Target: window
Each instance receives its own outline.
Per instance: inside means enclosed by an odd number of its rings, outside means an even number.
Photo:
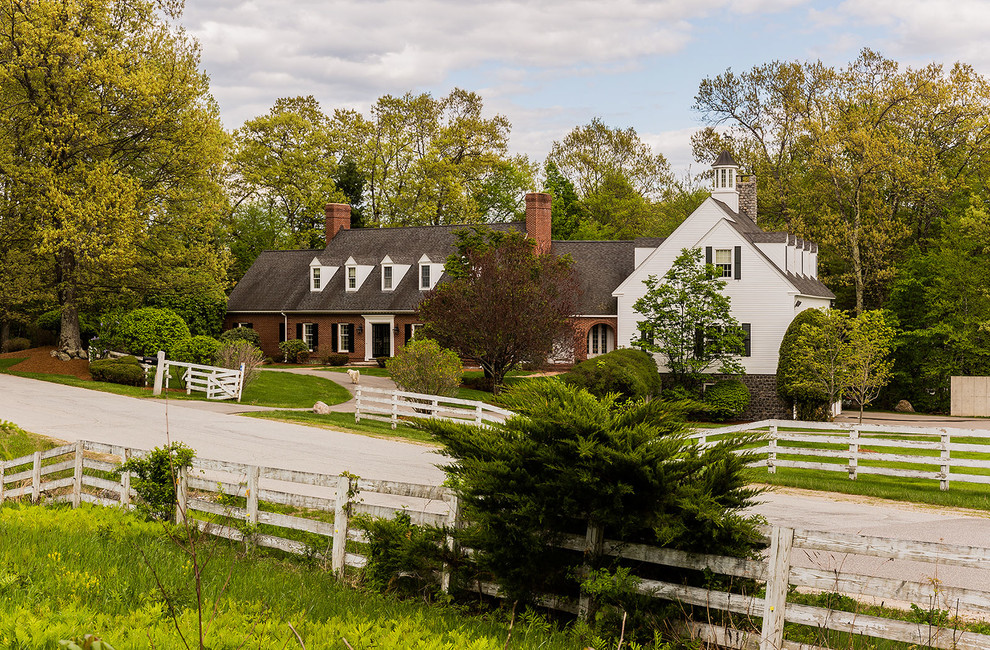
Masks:
[[[393,289],[393,266],[387,265],[382,267],[382,289],[385,291],[389,291]]]
[[[752,340],[751,323],[742,323],[741,326],[743,330],[743,342],[744,348],[743,357],[750,357],[752,354]]]
[[[732,277],[732,249],[716,249],[715,254],[714,263],[716,267],[720,272],[721,277]]]
[[[349,266],[347,269],[347,290],[351,291],[357,289],[357,268],[353,266]]]
[[[311,272],[312,290],[321,290],[321,267],[312,267]]]
[[[353,324],[341,324],[339,327],[339,336],[338,351],[353,351]]]
[[[310,351],[314,350],[316,334],[316,327],[314,323],[303,323],[303,340]]]
[[[431,270],[429,264],[422,264],[420,267],[420,289],[431,289]]]

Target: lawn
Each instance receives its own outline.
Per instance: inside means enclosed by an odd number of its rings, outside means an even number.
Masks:
[[[330,405],[342,403],[350,399],[351,395],[346,389],[332,381],[324,378],[277,371],[262,371],[257,379],[244,389],[241,403],[279,408],[311,408],[316,401],[322,401]],[[187,400],[206,400],[206,394],[198,391],[187,396],[183,388],[172,388],[160,397],[152,396],[152,387],[138,387],[80,379],[71,375],[62,375],[8,371],[9,374],[66,385],[133,397],[144,398]],[[0,372],[21,360],[0,359]]]
[[[374,420],[364,419],[359,423],[354,422],[354,413],[331,413],[324,416],[307,411],[292,411],[279,410],[270,411],[243,413],[242,416],[290,422],[339,431],[391,438],[401,438],[421,442],[430,442],[430,437],[424,432],[405,425],[400,425],[394,430],[386,423]]]
[[[45,437],[25,431],[13,423],[0,420],[0,460],[8,460],[25,456],[35,452],[50,449],[56,446],[55,442]]]
[[[188,554],[165,536],[163,527],[117,509],[87,506],[74,510],[58,506],[39,507],[8,504],[0,508],[0,528],[5,543],[0,545],[0,648],[55,648],[59,640],[93,633],[120,649],[167,648],[184,647],[180,632],[192,647],[198,647],[193,567]],[[209,538],[199,550],[210,562],[201,569],[205,617],[216,617],[207,628],[205,643],[209,648],[347,648],[378,648],[396,650],[408,648],[498,650],[505,647],[509,629],[500,617],[480,618],[466,615],[456,608],[405,601],[351,588],[314,564],[257,552],[245,555],[242,547]],[[512,631],[512,647],[557,650],[584,647],[572,634],[546,631],[546,624],[517,624]]]

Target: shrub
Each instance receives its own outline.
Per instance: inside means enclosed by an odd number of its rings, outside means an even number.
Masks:
[[[261,349],[261,341],[260,336],[257,331],[249,327],[236,327],[225,331],[220,336],[220,342],[240,340],[246,340],[254,346]]]
[[[378,367],[383,368],[387,368],[386,367],[389,357],[382,356],[380,357],[376,357],[375,360],[378,366]]]
[[[168,358],[173,359],[178,346],[190,338],[189,329],[181,318],[172,310],[147,307],[133,310],[122,317],[116,327],[116,341],[125,351],[135,355],[155,356],[159,350],[163,350]]]
[[[462,368],[460,359],[454,351],[443,348],[433,339],[412,340],[398,351],[395,357],[387,360],[385,365],[391,377],[399,387],[406,391],[436,395],[451,396],[455,394],[461,382]]]
[[[344,353],[326,352],[321,349],[320,358],[320,362],[324,365],[337,366],[337,367],[346,365],[350,359],[349,355]]]
[[[204,365],[215,365],[220,347],[220,343],[214,338],[208,336],[196,335],[178,344],[175,349],[174,354],[174,360],[182,362],[199,364]]]
[[[577,364],[572,370],[560,378],[567,383],[587,390],[594,395],[602,397],[609,393],[616,393],[627,399],[638,399],[659,396],[661,392],[661,379],[653,356],[647,352],[631,349],[620,349]]]
[[[829,419],[829,399],[825,393],[807,381],[802,375],[798,356],[799,340],[805,325],[820,329],[825,320],[825,313],[818,309],[806,309],[795,316],[781,341],[779,352],[777,375],[777,391],[780,396],[796,406],[798,419],[813,421]]]
[[[132,472],[131,484],[143,502],[139,506],[150,518],[166,521],[174,521],[176,504],[176,486],[179,469],[189,468],[195,453],[192,449],[180,442],[176,442],[164,447],[156,447],[145,456],[131,459],[119,466],[116,472],[118,476],[124,472]]]
[[[146,382],[146,374],[144,369],[136,358],[131,356],[117,358],[105,359],[91,362],[89,368],[92,380],[133,386],[144,386]]]
[[[243,362],[245,369],[245,373],[243,385],[246,386],[256,379],[260,372],[260,367],[264,362],[263,352],[245,340],[234,340],[220,343],[217,351],[216,364],[220,367],[234,369],[239,369]]]
[[[36,326],[40,329],[58,335],[61,327],[61,308],[55,308],[40,315],[35,322]],[[99,333],[99,323],[94,317],[84,313],[78,313],[80,333],[82,341],[86,342]]]
[[[355,527],[366,531],[368,538],[368,561],[363,573],[363,579],[371,588],[385,592],[398,591],[406,593],[412,592],[435,591],[438,585],[433,575],[441,569],[441,547],[445,537],[443,531],[435,527],[412,525],[409,513],[398,511],[393,519],[372,518],[366,515],[356,515],[353,520]]]
[[[703,396],[710,418],[715,421],[723,421],[736,418],[748,408],[750,401],[750,392],[743,382],[737,379],[723,379],[708,388]]]
[[[285,362],[290,363],[305,363],[308,359],[310,353],[308,347],[304,341],[300,339],[290,339],[280,343],[279,348],[283,355]]]
[[[22,337],[15,337],[8,340],[4,352],[16,352],[26,350],[31,347],[31,342],[29,339]]]
[[[165,285],[153,291],[145,300],[148,306],[172,310],[182,318],[194,335],[218,336],[221,332],[227,305],[227,298],[222,287],[215,279],[203,271],[185,268],[172,269],[168,277],[164,278]]]

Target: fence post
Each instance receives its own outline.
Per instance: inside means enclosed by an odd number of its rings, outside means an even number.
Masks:
[[[430,417],[432,419],[436,419],[439,408],[439,400],[434,399],[430,401],[432,407]]]
[[[355,423],[360,423],[362,392],[360,385],[358,385],[355,392]]]
[[[154,384],[153,395],[159,395],[162,393],[162,389],[165,372],[165,351],[158,351],[157,356],[157,365]]]
[[[5,465],[4,461],[0,461],[0,505],[5,501]]]
[[[790,528],[773,527],[771,535],[771,545],[768,561],[766,592],[760,650],[781,650],[783,642],[786,600],[789,582],[790,556],[793,543],[794,530]]]
[[[130,504],[130,487],[131,479],[130,472],[121,472],[120,505],[125,507]],[[122,462],[126,463],[131,457],[131,448],[124,448],[122,454]]]
[[[777,447],[778,429],[777,424],[772,424],[769,428],[768,454],[767,461],[768,474],[776,474]]]
[[[479,426],[483,424],[483,407],[479,404],[476,408],[475,419],[475,423]]]
[[[33,456],[32,487],[32,503],[39,503],[41,496],[41,451],[36,451]]]
[[[348,520],[350,509],[350,501],[351,479],[347,476],[342,475],[338,479],[336,491],[334,517],[334,533],[332,547],[332,569],[338,577],[342,576],[345,568],[347,535],[348,531]]]
[[[188,476],[186,468],[183,467],[178,470],[176,490],[177,502],[175,521],[178,526],[188,521],[186,515],[188,491]]]
[[[391,393],[391,427],[393,430],[397,428],[397,422],[398,416],[397,412],[398,406],[398,395],[396,390]]]
[[[949,489],[950,461],[950,436],[947,431],[943,429],[941,436],[941,444],[940,459],[942,463],[940,467],[941,474],[940,481],[940,490],[945,491]]]
[[[240,373],[238,382],[237,397],[237,401],[240,402],[242,397],[242,393],[244,384],[245,374],[245,363],[240,363]]]
[[[600,526],[589,523],[586,534],[585,555],[585,563],[581,569],[581,576],[582,580],[587,577],[589,570],[589,566],[587,560],[589,556],[596,556],[601,554],[604,537],[604,529]],[[582,592],[579,601],[579,608],[578,615],[581,620],[588,620],[591,614],[591,597]]]
[[[79,508],[81,501],[81,496],[84,454],[83,456],[83,442],[80,440],[75,443],[74,469],[73,478],[72,508]]]
[[[458,527],[459,519],[459,501],[456,495],[449,491],[445,499],[449,508],[448,512],[447,523],[448,530],[453,531]],[[443,568],[441,575],[441,586],[444,593],[451,594],[451,575],[450,564],[445,562]],[[448,534],[446,541],[446,550],[452,556],[458,552],[456,541],[452,535]]]
[[[849,455],[848,472],[850,480],[855,480],[857,477],[857,473],[859,449],[859,430],[855,427],[850,431],[849,438]]]
[[[258,497],[260,470],[259,466],[249,466],[248,470],[247,493],[247,506],[248,522],[253,525],[257,525],[259,517],[259,501]]]

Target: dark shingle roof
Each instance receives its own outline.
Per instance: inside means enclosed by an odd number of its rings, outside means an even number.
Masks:
[[[738,167],[739,163],[736,162],[731,155],[727,150],[723,150],[719,155],[715,161],[712,166],[715,167],[721,166],[732,165]]]
[[[663,238],[640,238],[635,240],[603,241],[553,241],[552,253],[559,255],[568,255],[573,259],[580,291],[577,314],[582,315],[617,315],[617,300],[611,293],[634,271],[635,248],[654,248],[662,242]]]

